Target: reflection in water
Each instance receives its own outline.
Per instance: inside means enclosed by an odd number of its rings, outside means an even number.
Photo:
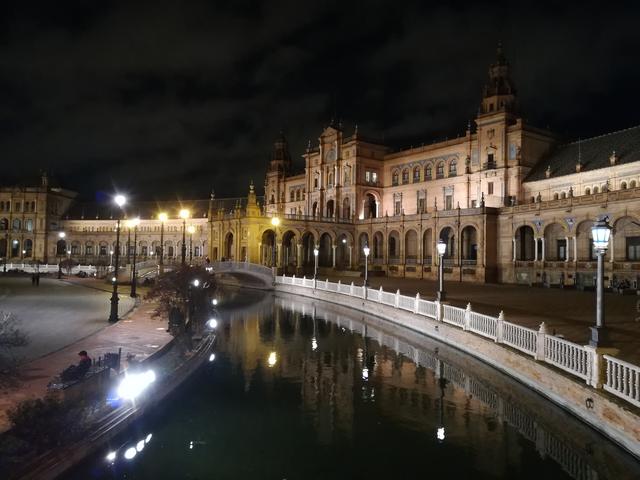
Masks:
[[[158,411],[123,435],[136,438],[135,431],[154,431],[154,441],[144,455],[130,462],[105,462],[105,453],[81,466],[71,478],[404,478],[439,476],[449,478],[574,478],[579,479],[634,478],[639,470],[634,460],[572,417],[489,367],[457,351],[371,317],[336,306],[254,292],[229,291],[219,298],[218,345],[208,364]]]

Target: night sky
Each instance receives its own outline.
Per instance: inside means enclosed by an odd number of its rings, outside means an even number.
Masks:
[[[0,184],[22,183],[38,177],[39,170],[46,169],[64,186],[79,191],[85,200],[118,189],[144,199],[205,198],[213,187],[218,197],[245,195],[251,178],[261,188],[272,142],[282,128],[288,139],[297,169],[303,167],[301,156],[309,138],[315,145],[322,129],[333,119],[341,121],[348,135],[358,123],[360,133],[385,140],[392,147],[405,147],[463,134],[468,121],[475,117],[486,75],[500,40],[511,63],[523,117],[533,125],[547,127],[570,138],[586,137],[640,124],[640,6],[625,7],[602,1],[591,8],[582,3],[542,3],[452,2],[452,6],[428,6],[426,2],[266,1],[97,1],[48,2],[2,2],[0,17]]]

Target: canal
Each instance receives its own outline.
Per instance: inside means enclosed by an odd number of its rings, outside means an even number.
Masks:
[[[254,291],[229,289],[220,294],[220,326],[214,356],[161,405],[64,477],[74,479],[326,479],[423,478],[606,479],[640,478],[640,466],[635,459],[559,408],[485,364],[461,352],[375,318],[337,306],[290,296],[282,297]]]

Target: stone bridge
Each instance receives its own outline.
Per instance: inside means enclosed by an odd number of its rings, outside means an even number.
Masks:
[[[273,289],[274,279],[273,269],[262,265],[246,262],[220,261],[216,261],[211,263],[214,273],[218,276],[221,283],[264,289]]]

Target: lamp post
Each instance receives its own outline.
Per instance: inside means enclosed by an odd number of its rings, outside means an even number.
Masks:
[[[157,216],[161,223],[160,238],[159,272],[161,275],[164,271],[164,224],[168,219],[168,215],[164,212],[162,212]]]
[[[611,232],[611,228],[606,218],[594,223],[591,230],[593,245],[597,255],[596,301],[596,323],[595,327],[591,327],[591,334],[590,345],[597,347],[605,346],[608,339],[604,319],[604,256],[607,250]]]
[[[118,321],[118,304],[119,300],[118,295],[118,282],[120,247],[120,235],[121,213],[118,217],[116,225],[116,244],[115,251],[114,274],[112,282],[113,284],[113,289],[110,301],[110,311],[109,322],[114,322]],[[118,207],[122,208],[126,202],[126,198],[122,195],[115,195],[114,201]]]
[[[314,257],[314,283],[315,283],[317,275],[318,265],[318,260],[319,250],[316,246],[313,251]]]
[[[110,260],[109,270],[110,272],[113,267],[113,257],[114,251],[112,250],[110,250]]]
[[[189,258],[190,264],[192,263],[193,255],[193,234],[194,234],[196,230],[195,226],[191,225],[190,225],[187,230],[190,235],[189,252]]]
[[[179,211],[179,215],[183,220],[182,238],[181,257],[181,263],[184,267],[186,260],[186,219],[190,218],[190,213],[188,209],[183,209]]]
[[[438,301],[442,301],[446,299],[446,294],[444,290],[444,277],[443,258],[446,252],[446,243],[440,239],[437,245],[437,250],[439,258],[439,270],[438,268],[439,276],[437,297]]]
[[[363,249],[363,252],[365,256],[365,264],[364,285],[368,287],[368,259],[370,252],[370,248],[366,244]]]
[[[136,266],[137,244],[137,228],[140,222],[140,218],[133,218],[128,223],[129,230],[133,229],[134,234],[133,256],[131,286],[130,295],[132,298],[136,298],[137,278]]]
[[[58,270],[58,274],[56,278],[61,279],[62,275],[61,258],[59,251],[58,245],[56,245],[56,248],[59,259]],[[66,238],[66,233],[64,232],[59,232],[58,235],[60,241],[64,241],[65,236]],[[66,250],[66,241],[65,243],[65,252]]]
[[[274,244],[272,252],[272,266],[276,268],[278,267],[277,262],[278,258],[277,253],[277,235],[278,227],[280,223],[280,219],[276,216],[277,217],[272,217],[271,222],[271,223],[274,227]]]

